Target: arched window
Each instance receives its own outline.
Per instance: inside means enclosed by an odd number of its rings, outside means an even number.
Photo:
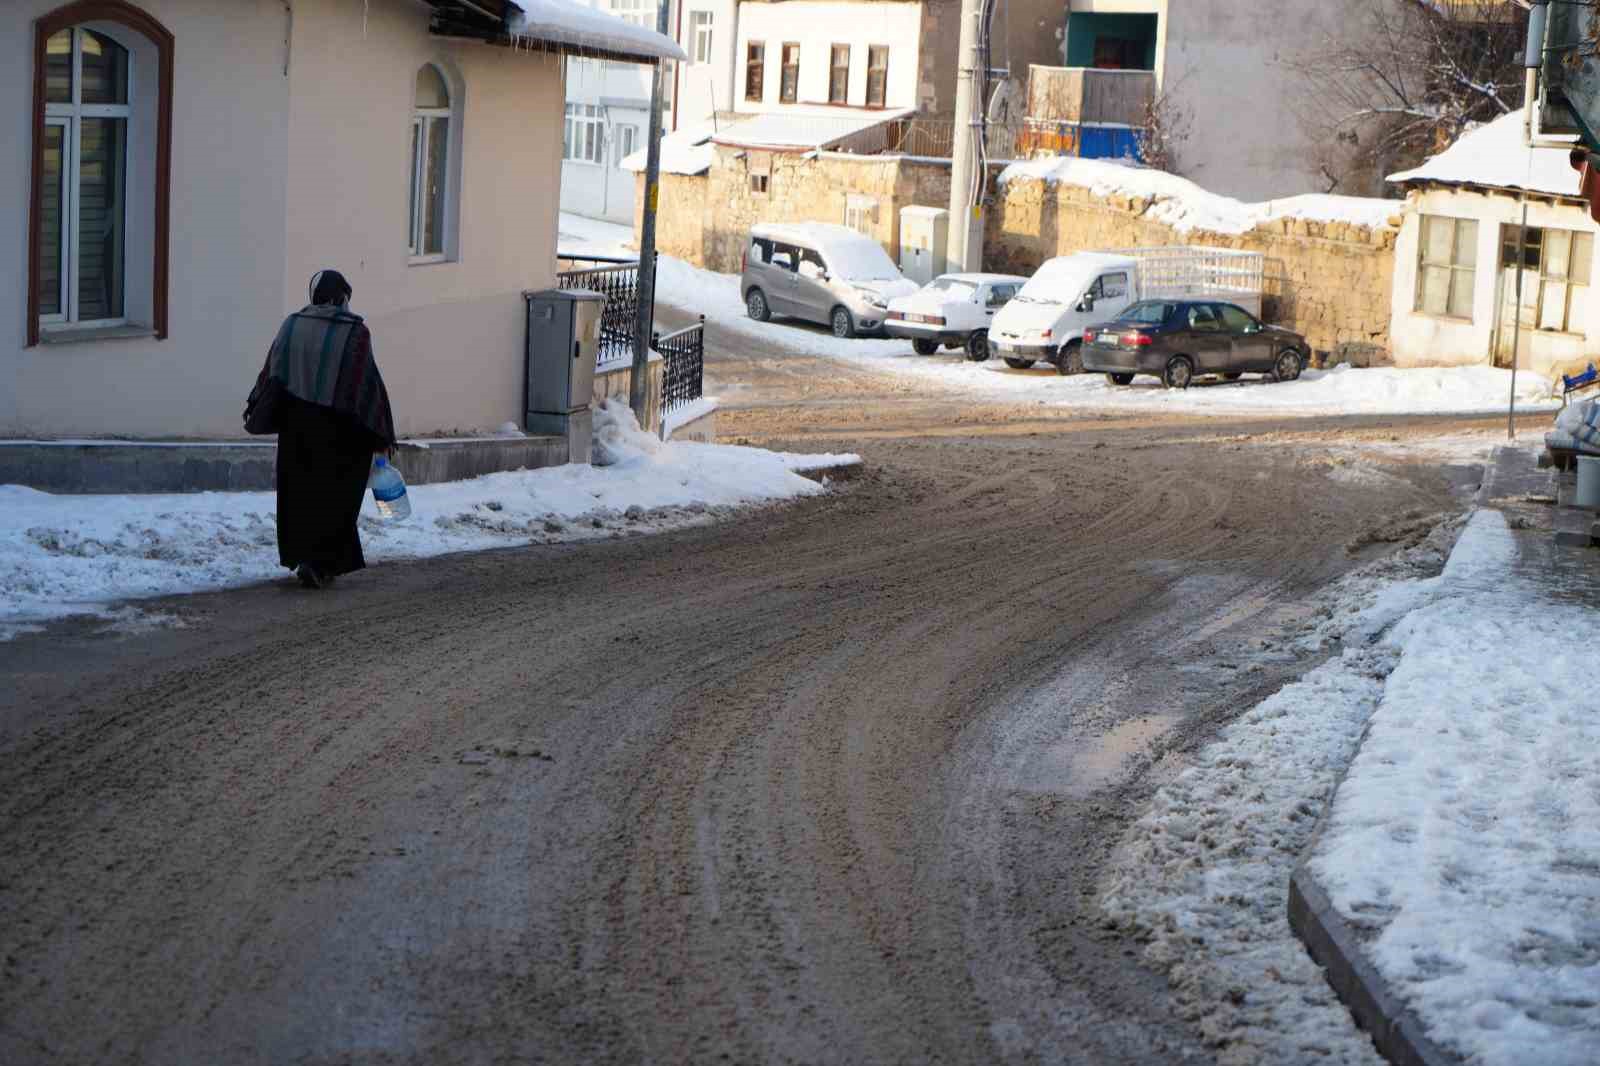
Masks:
[[[41,241],[38,282],[41,323],[120,325],[125,323],[125,270],[130,68],[129,51],[104,34],[80,27],[58,30],[46,42],[46,115],[43,133],[44,162],[41,194]]]
[[[157,20],[123,0],[77,0],[36,21],[34,121],[29,230],[28,344],[53,337],[72,339],[94,330],[137,328],[166,336],[173,37]]]
[[[451,167],[451,95],[448,83],[437,67],[429,64],[420,67],[416,79],[411,142],[409,249],[413,260],[434,261],[446,258],[448,213]]]

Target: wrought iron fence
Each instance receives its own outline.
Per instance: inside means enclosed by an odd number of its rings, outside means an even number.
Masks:
[[[601,322],[601,333],[597,363],[602,368],[632,361],[638,305],[638,283],[639,263],[635,260],[619,264],[563,272],[557,275],[557,286],[568,289],[582,289],[600,293],[605,299]]]
[[[662,410],[664,414],[701,398],[703,394],[704,342],[704,315],[698,323],[666,335],[654,335],[651,347],[662,355],[664,361]]]

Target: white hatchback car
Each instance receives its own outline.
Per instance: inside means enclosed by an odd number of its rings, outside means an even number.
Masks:
[[[940,276],[915,293],[890,301],[884,327],[889,336],[910,339],[917,354],[932,355],[941,344],[951,348],[964,347],[969,360],[982,361],[989,357],[988,328],[997,311],[1015,296],[1027,279],[1012,275],[972,273],[954,273]]]

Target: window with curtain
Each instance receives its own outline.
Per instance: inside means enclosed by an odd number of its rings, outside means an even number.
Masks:
[[[749,41],[747,45],[747,52],[745,78],[745,100],[758,102],[763,99],[764,81],[765,44],[759,41]]]
[[[850,45],[834,44],[831,49],[829,92],[829,103],[844,104],[848,102],[848,87],[850,52]]]
[[[1473,294],[1475,281],[1477,221],[1424,214],[1421,218],[1418,279],[1416,289],[1416,310],[1425,314],[1471,319],[1473,315]]]
[[[783,44],[781,58],[780,102],[795,103],[797,98],[800,45],[794,41]]]
[[[416,77],[411,142],[409,248],[412,259],[429,260],[445,258],[446,216],[449,176],[451,101],[447,83],[437,68],[428,63],[420,68]]]
[[[125,323],[127,211],[131,62],[129,51],[106,35],[77,26],[54,33],[45,43],[45,110],[40,204],[41,239],[37,278],[40,322],[46,326],[115,325]]]
[[[870,46],[868,50],[868,66],[866,96],[866,105],[873,107],[885,107],[888,56],[889,50],[888,46]]]

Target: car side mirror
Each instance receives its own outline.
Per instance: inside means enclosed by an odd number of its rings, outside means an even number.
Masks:
[[[1092,311],[1094,307],[1094,298],[1085,294],[1080,300],[1076,306],[1075,310],[1080,313],[1084,313]]]
[[[1262,332],[1262,326],[1258,323],[1253,322],[1246,325],[1242,332],[1246,334],[1254,334]]]

